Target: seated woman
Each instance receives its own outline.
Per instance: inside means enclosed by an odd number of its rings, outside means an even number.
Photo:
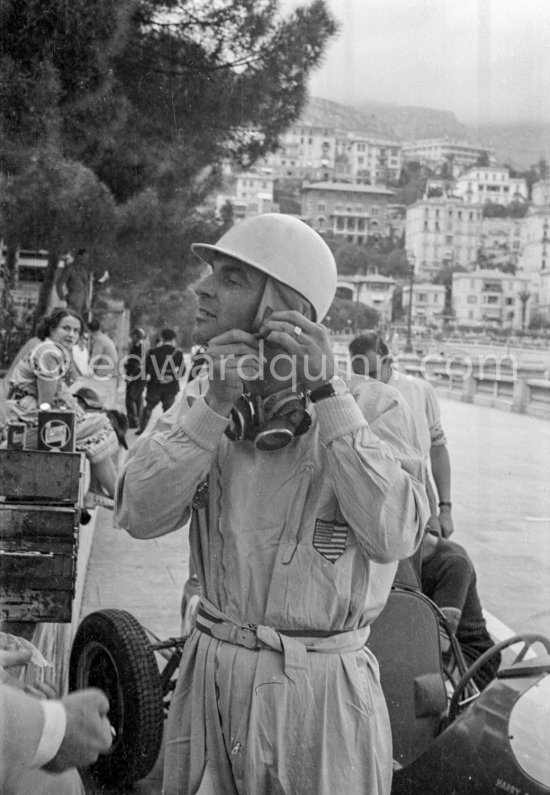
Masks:
[[[92,491],[114,497],[116,473],[112,457],[117,451],[118,439],[106,414],[87,414],[71,394],[67,384],[74,366],[72,360],[72,349],[79,337],[84,325],[79,315],[69,308],[56,308],[42,323],[38,331],[39,343],[22,357],[11,374],[7,402],[7,421],[18,421],[27,424],[27,449],[37,448],[38,407],[46,403],[53,409],[65,409],[75,412],[75,450],[85,453],[90,463]],[[88,507],[95,504],[93,499],[88,499],[84,502]]]

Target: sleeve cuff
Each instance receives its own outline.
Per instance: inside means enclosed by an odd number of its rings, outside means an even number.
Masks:
[[[187,413],[179,421],[180,426],[191,440],[200,447],[209,451],[214,451],[219,441],[221,436],[229,423],[229,418],[218,414],[211,409],[207,404],[204,397],[199,397],[194,402]]]
[[[65,735],[66,727],[66,713],[63,704],[57,700],[40,700],[44,715],[44,724],[42,734],[31,767],[38,768],[42,767],[52,760],[58,752]]]
[[[315,413],[319,422],[321,439],[328,444],[336,438],[355,431],[361,427],[369,427],[355,400],[351,394],[344,395],[327,398],[315,404]]]

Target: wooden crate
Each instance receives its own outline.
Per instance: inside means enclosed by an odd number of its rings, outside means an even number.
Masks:
[[[4,497],[11,501],[78,504],[81,500],[84,481],[84,453],[51,452],[28,450],[0,450],[0,497]]]
[[[78,508],[46,505],[2,503],[0,507],[0,619],[7,621],[46,622],[71,622],[76,572],[76,560],[79,520]]]

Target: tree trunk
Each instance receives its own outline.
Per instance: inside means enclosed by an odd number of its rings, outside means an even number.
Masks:
[[[4,262],[0,264],[0,278],[2,282],[0,289],[0,368],[7,366],[11,361],[18,344],[17,327],[17,311],[14,301],[15,273],[17,250],[14,246],[7,246]]]
[[[51,294],[54,285],[56,272],[60,256],[57,252],[50,252],[48,256],[48,263],[44,273],[44,279],[41,285],[37,305],[35,309],[33,325],[33,331],[35,332],[39,322],[48,312]]]

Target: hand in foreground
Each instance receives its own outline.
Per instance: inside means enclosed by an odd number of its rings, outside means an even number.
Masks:
[[[259,344],[257,338],[252,334],[236,329],[225,332],[210,340],[205,356],[209,372],[210,383],[206,401],[212,410],[224,416],[229,414],[237,398],[243,392],[243,382],[247,380],[253,380],[257,377],[259,369]]]
[[[268,343],[285,351],[292,359],[295,364],[295,372],[297,380],[311,389],[317,388],[332,378],[335,373],[334,355],[329,334],[327,330],[323,325],[313,322],[295,310],[273,312],[263,323],[260,329],[260,334]]]
[[[99,754],[107,752],[112,744],[112,737],[111,726],[107,716],[109,708],[109,702],[102,691],[95,689],[86,689],[72,693],[60,700],[65,707],[67,718],[67,724],[64,738],[56,755],[44,768],[50,772],[61,772],[72,767],[82,768],[90,765],[96,761]]]

